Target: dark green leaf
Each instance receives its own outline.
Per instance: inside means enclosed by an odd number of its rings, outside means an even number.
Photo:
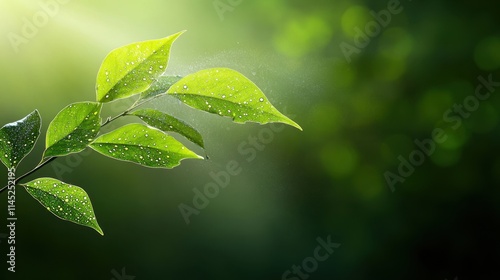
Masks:
[[[22,161],[22,159],[31,152],[40,134],[41,122],[41,117],[38,111],[36,110],[21,120],[3,126],[0,130],[0,159],[9,169],[13,168],[17,168],[18,164]]]
[[[193,158],[198,159],[202,158],[187,148],[181,143],[174,138],[157,129],[140,124],[130,124],[101,136],[90,145],[91,148],[104,155],[117,159],[136,163],[144,166],[156,168],[172,168],[179,165],[181,160],[189,158]]]
[[[100,129],[100,120],[101,122],[100,112],[103,104],[95,102],[83,102],[69,105],[60,112],[58,114],[50,124],[46,136],[46,150],[44,154],[44,158],[58,156],[62,156],[82,151],[95,139]]]
[[[168,63],[171,46],[175,39],[180,36],[183,32],[179,32],[166,38],[135,43],[113,50],[104,60],[98,73],[96,90],[97,92],[97,101],[102,102],[109,102],[114,100],[128,97],[143,92],[148,89],[153,82],[166,70]]]
[[[203,138],[199,132],[191,126],[180,120],[174,117],[159,111],[152,109],[140,109],[129,114],[137,116],[141,119],[146,123],[165,132],[173,131],[178,133],[182,135],[194,143],[203,148],[204,146]]]
[[[145,100],[150,99],[159,95],[166,93],[168,89],[182,78],[181,76],[161,76],[157,78],[157,79],[151,86],[149,89],[142,93],[140,99]]]
[[[48,210],[56,216],[61,219],[76,223],[77,224],[89,227],[94,229],[102,235],[104,235],[96,219],[92,205],[86,192],[79,187],[67,184],[52,178],[40,178],[23,185],[31,196],[32,196],[37,200]]]
[[[203,70],[185,77],[171,87],[167,93],[176,97],[189,106],[205,111],[223,116],[231,117],[236,123],[243,123],[249,121],[263,124],[273,122],[281,122],[295,127],[302,130],[299,125],[279,112],[268,100],[262,91],[252,82],[240,73],[230,69],[224,68],[211,69]]]

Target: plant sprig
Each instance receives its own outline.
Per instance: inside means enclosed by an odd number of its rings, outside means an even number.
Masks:
[[[243,75],[235,70],[224,68],[207,69],[182,77],[164,75],[168,64],[172,43],[184,32],[180,32],[162,39],[134,43],[112,50],[104,60],[98,72],[96,86],[96,101],[73,103],[61,110],[50,124],[47,131],[45,149],[40,163],[30,171],[15,179],[15,184],[23,187],[50,212],[61,219],[92,228],[101,234],[104,234],[97,221],[88,195],[82,188],[51,178],[41,178],[25,183],[18,184],[23,179],[33,174],[57,158],[80,152],[88,147],[108,157],[133,163],[152,168],[175,168],[183,159],[203,159],[168,133],[175,132],[204,149],[203,137],[194,127],[164,112],[152,109],[136,109],[152,99],[167,95],[173,96],[192,108],[232,119],[236,123],[254,122],[262,124],[273,122],[280,122],[301,129],[299,125],[278,111],[256,85]],[[31,152],[40,134],[41,118],[40,113],[36,110],[23,119],[6,125],[0,129],[0,160],[10,170],[15,170],[24,157]],[[101,111],[104,104],[118,100],[139,96],[133,105],[123,112],[102,122]],[[100,134],[102,128],[124,116],[136,117],[139,121],[123,126],[105,134]],[[8,188],[0,188],[0,193]]]

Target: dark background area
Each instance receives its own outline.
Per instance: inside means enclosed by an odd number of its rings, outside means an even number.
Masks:
[[[205,138],[208,161],[185,161],[174,170],[155,170],[109,159],[94,152],[62,158],[26,179],[53,177],[86,189],[105,237],[90,229],[56,219],[23,189],[17,188],[16,274],[6,272],[7,241],[0,238],[1,279],[127,279],[122,272],[139,279],[282,279],[284,272],[313,256],[320,237],[341,245],[309,275],[309,279],[499,279],[500,167],[499,149],[500,87],[492,87],[489,97],[473,103],[480,77],[500,82],[500,58],[499,5],[494,1],[400,1],[290,1],[280,0],[226,1],[168,1],[150,0],[130,2],[96,1],[0,1],[0,125],[18,120],[37,108],[43,117],[43,132],[35,149],[19,166],[18,176],[36,166],[43,152],[45,132],[52,118],[69,103],[95,100],[95,79],[101,62],[112,49],[137,41],[166,37],[181,30],[189,30],[174,43],[168,73],[184,75],[209,67],[230,67],[245,74],[261,88],[277,108],[302,125],[303,133],[289,126],[273,136],[251,162],[237,149],[251,137],[265,134],[271,126],[235,124],[226,119],[196,111],[165,97],[148,106],[173,113],[198,128]],[[243,170],[197,215],[192,215],[188,226],[179,211],[181,202],[192,206],[193,188],[200,189],[213,180],[209,173],[223,171],[229,161],[237,161]],[[389,184],[386,179],[387,172],[398,175],[398,167],[420,148],[415,142],[430,139],[435,128],[441,128],[444,138],[403,181]],[[47,20],[23,44],[12,44],[12,33],[22,36],[25,24],[45,12]],[[390,6],[398,7],[384,26],[374,23],[374,16]],[[105,105],[104,116],[115,115],[125,108],[127,101]],[[378,27],[360,48],[358,29],[365,30]],[[6,225],[6,193],[0,194],[0,218]],[[357,50],[346,58],[341,48],[348,45]],[[230,10],[218,11],[213,2],[229,5]],[[459,105],[470,109],[461,114],[453,108]],[[0,176],[7,184],[7,170],[1,169]],[[8,230],[0,227],[0,237]]]

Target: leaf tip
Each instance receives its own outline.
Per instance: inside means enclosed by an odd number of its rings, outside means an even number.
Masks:
[[[298,129],[298,130],[303,131],[303,128],[299,125],[296,123],[295,122],[293,126]]]
[[[291,126],[296,128],[301,131],[303,131],[303,128],[297,123],[289,118],[285,116],[285,120],[281,122],[283,123]]]
[[[178,32],[174,34],[173,34],[166,38],[173,38],[173,40],[175,40],[179,37],[186,32],[188,31],[186,30],[182,30]]]
[[[102,229],[98,226],[95,228],[94,229],[102,236],[104,236],[105,235]]]

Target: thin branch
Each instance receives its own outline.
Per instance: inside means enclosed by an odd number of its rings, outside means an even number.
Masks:
[[[17,182],[32,174],[38,170],[39,169],[51,162],[58,158],[56,157],[51,157],[37,165],[35,168],[28,172],[24,174],[17,178],[16,178],[15,182],[17,185]]]

